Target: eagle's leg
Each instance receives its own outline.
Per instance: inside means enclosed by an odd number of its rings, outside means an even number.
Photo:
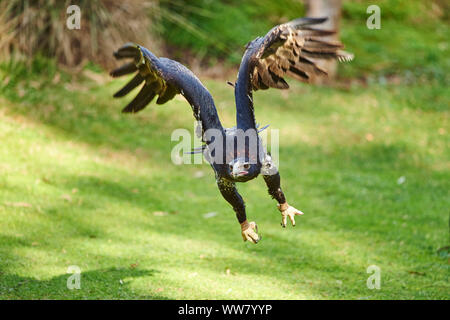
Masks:
[[[236,188],[235,183],[224,178],[217,178],[217,184],[220,191],[222,195],[230,204],[233,208],[236,213],[236,216],[241,226],[241,233],[244,241],[248,241],[247,240],[256,244],[262,239],[257,233],[257,226],[255,222],[248,222],[246,216],[245,208],[245,204],[242,198],[238,192]]]
[[[280,177],[278,170],[272,162],[270,156],[267,156],[263,164],[263,177],[265,181],[268,188],[268,193],[278,202],[277,206],[282,216],[282,220],[281,225],[283,228],[286,227],[287,218],[289,218],[293,226],[295,226],[295,215],[303,215],[303,212],[291,206],[287,203],[286,198],[281,188]]]

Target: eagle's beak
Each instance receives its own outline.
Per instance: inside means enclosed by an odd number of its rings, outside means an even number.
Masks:
[[[234,177],[238,177],[243,176],[249,173],[246,171],[241,168],[239,163],[235,163],[233,166],[232,174]]]

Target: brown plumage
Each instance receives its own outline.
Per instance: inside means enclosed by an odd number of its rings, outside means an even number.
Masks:
[[[320,39],[320,37],[326,36],[334,33],[334,31],[321,30],[308,27],[309,24],[315,24],[320,22],[320,18],[310,22],[303,18],[303,20],[298,19],[278,26],[269,31],[263,39],[258,38],[248,44],[247,48],[252,46],[253,43],[259,45],[259,49],[252,58],[251,82],[253,90],[273,88],[284,89],[290,88],[284,79],[285,75],[303,82],[309,82],[313,77],[327,75],[327,72],[315,64],[311,58],[326,59],[336,59],[340,61],[349,61],[353,59],[353,55],[342,50],[343,46],[340,42],[326,41]]]

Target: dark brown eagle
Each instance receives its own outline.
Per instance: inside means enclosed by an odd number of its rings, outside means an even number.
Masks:
[[[340,61],[351,61],[354,55],[342,51],[343,45],[338,42],[324,41],[324,37],[331,35],[335,31],[327,31],[310,27],[324,22],[327,18],[300,18],[274,27],[263,37],[259,37],[248,43],[241,62],[236,83],[232,84],[235,89],[236,117],[236,126],[232,128],[223,128],[218,116],[212,96],[196,76],[182,64],[167,58],[157,57],[144,47],[130,43],[123,46],[113,54],[117,59],[132,58],[132,61],[111,72],[112,77],[116,77],[138,72],[114,97],[122,97],[143,83],[142,87],[136,97],[121,112],[137,112],[143,109],[157,96],[156,104],[163,104],[172,99],[177,94],[183,95],[192,107],[194,116],[200,125],[204,145],[200,150],[214,170],[219,191],[233,208],[240,224],[243,239],[256,243],[260,240],[256,223],[247,221],[244,201],[236,189],[236,182],[245,182],[253,179],[262,174],[268,188],[268,193],[278,202],[277,206],[282,216],[281,226],[286,227],[287,217],[295,227],[295,216],[304,213],[289,205],[280,186],[280,176],[270,156],[264,149],[255,120],[252,93],[257,90],[270,88],[285,89],[290,88],[283,77],[288,76],[303,82],[309,82],[313,77],[327,75],[327,71],[316,65],[313,59],[336,59]]]

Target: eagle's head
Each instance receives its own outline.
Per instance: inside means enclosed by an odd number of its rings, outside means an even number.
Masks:
[[[243,182],[248,181],[258,176],[260,172],[261,168],[261,163],[251,163],[248,159],[242,158],[236,158],[228,163],[228,172],[232,180],[238,182]]]

